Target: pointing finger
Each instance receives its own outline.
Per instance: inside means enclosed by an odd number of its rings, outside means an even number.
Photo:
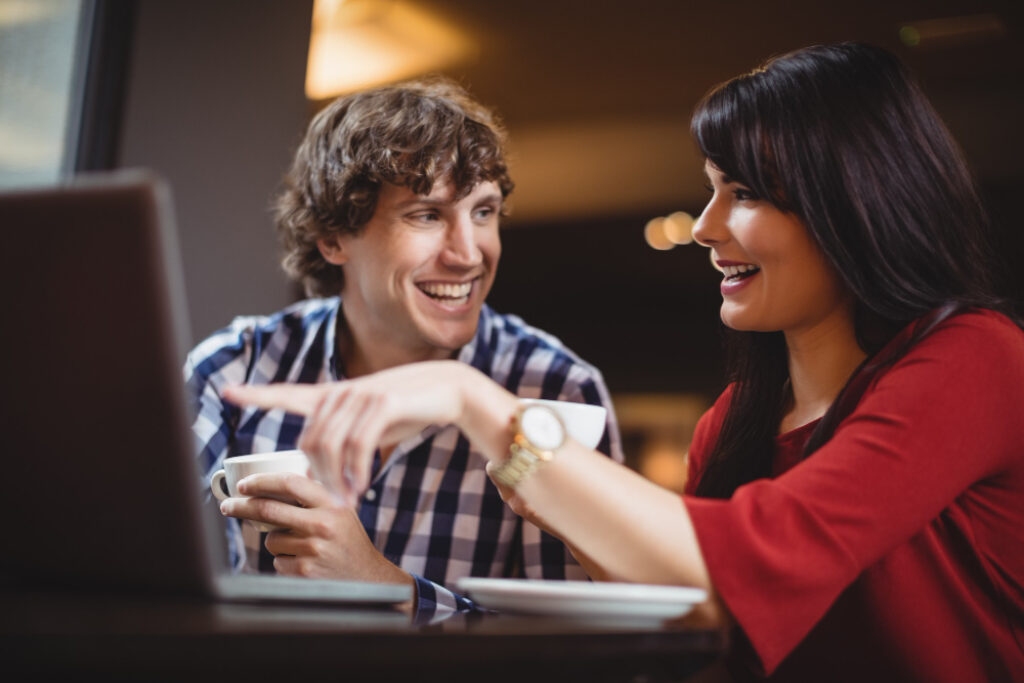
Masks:
[[[231,402],[241,405],[251,405],[268,409],[282,409],[287,412],[305,416],[311,414],[316,408],[325,389],[325,385],[293,384],[280,383],[268,385],[240,385],[228,386],[223,389],[223,396]]]

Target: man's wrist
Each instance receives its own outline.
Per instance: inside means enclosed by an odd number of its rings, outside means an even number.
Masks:
[[[374,582],[407,585],[411,587],[412,591],[411,601],[402,603],[399,608],[405,610],[412,610],[418,601],[418,595],[417,582],[415,578],[411,573],[404,570],[392,562],[381,556],[383,563],[380,570],[373,578]]]

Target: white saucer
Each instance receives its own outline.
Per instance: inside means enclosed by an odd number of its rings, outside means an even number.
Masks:
[[[707,600],[706,591],[697,588],[638,584],[526,579],[512,579],[467,577],[458,580],[457,585],[460,591],[467,593],[482,606],[502,611],[563,616],[608,616],[653,619],[673,619],[686,615],[695,605]]]

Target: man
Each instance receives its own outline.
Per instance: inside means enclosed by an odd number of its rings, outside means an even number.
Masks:
[[[600,449],[621,461],[618,431],[602,375],[551,337],[513,316],[498,315],[484,304],[500,259],[499,219],[513,184],[505,167],[504,132],[492,114],[447,80],[430,80],[340,97],[311,122],[277,202],[277,222],[286,253],[282,265],[314,296],[272,316],[241,318],[195,347],[186,363],[186,379],[196,414],[193,429],[202,466],[208,473],[220,468],[224,457],[295,448],[304,422],[299,416],[234,406],[220,397],[224,385],[282,382],[317,383],[356,377],[416,361],[453,358],[474,366],[520,396],[580,401],[607,406],[609,418]],[[525,576],[534,578],[581,579],[586,575],[562,543],[511,513],[485,474],[485,461],[454,427],[437,426],[376,455],[370,487],[354,510],[334,503],[323,486],[288,475],[276,475],[274,497],[298,503],[301,508],[263,496],[241,504],[236,516],[284,524],[290,531],[269,533],[262,544],[252,525],[232,525],[232,553],[236,567],[307,576],[412,583],[418,616],[471,607],[471,601],[451,591],[462,576]]]

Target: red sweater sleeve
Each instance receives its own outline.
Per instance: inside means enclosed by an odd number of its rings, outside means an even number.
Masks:
[[[970,495],[973,488],[1012,473],[1004,507],[1020,515],[1021,460],[1024,428],[1020,413],[1024,400],[1024,335],[1004,317],[986,312],[960,315],[941,325],[873,383],[856,409],[837,429],[832,439],[815,454],[774,480],[758,480],[738,489],[729,501],[684,497],[714,585],[756,651],[766,672],[771,672],[792,651],[839,596],[866,569],[919,532],[960,496]]]

